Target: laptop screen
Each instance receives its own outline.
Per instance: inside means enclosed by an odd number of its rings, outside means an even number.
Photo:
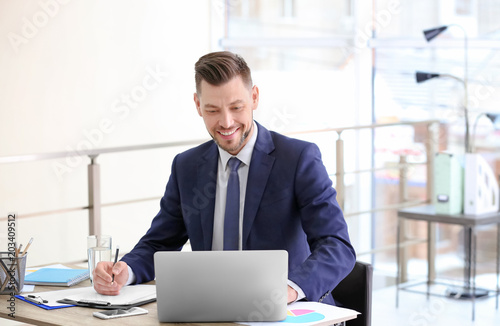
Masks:
[[[158,252],[154,255],[157,292],[158,316],[160,322],[188,322],[277,321],[285,319],[287,306],[288,253],[283,250],[271,250],[267,251],[206,251],[184,252]]]

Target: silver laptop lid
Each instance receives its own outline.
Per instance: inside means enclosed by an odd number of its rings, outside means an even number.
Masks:
[[[160,322],[204,322],[259,321],[278,321],[286,318],[287,304],[288,254],[285,250],[267,250],[265,251],[207,251],[185,252],[156,252],[154,257],[156,280],[158,316]]]

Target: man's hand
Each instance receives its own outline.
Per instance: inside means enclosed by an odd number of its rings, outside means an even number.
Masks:
[[[297,299],[298,295],[297,291],[292,288],[293,287],[288,286],[288,298],[287,302],[288,304],[295,301]]]
[[[113,265],[113,262],[104,261],[106,262],[99,262],[93,272],[93,285],[95,290],[99,293],[105,295],[118,295],[121,289],[127,281],[129,276],[128,269],[128,265],[124,262],[120,261]],[[114,282],[113,279],[112,275],[114,275]]]

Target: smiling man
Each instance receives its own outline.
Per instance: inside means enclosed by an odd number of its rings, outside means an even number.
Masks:
[[[154,279],[153,255],[157,251],[180,250],[189,238],[192,250],[287,250],[289,258],[288,302],[303,299],[335,304],[330,292],[354,268],[355,252],[350,242],[345,221],[336,199],[336,192],[321,159],[319,148],[314,144],[290,138],[268,130],[253,120],[253,111],[257,109],[259,101],[259,90],[252,82],[250,70],[243,58],[228,51],[210,53],[202,57],[195,65],[196,92],[194,98],[196,108],[213,140],[178,155],[174,158],[170,177],[160,204],[160,211],[153,220],[150,228],[130,253],[114,266],[112,262],[100,262],[94,272],[94,288],[102,294],[118,294],[123,285],[146,282]]]
[[[194,95],[194,101],[199,114],[203,119],[209,133],[219,147],[232,155],[237,155],[239,151],[243,148],[248,141],[253,131],[253,111],[257,109],[259,96],[259,92],[257,86],[252,87],[251,80],[239,76],[231,78],[228,76],[217,80],[215,76],[211,76],[207,68],[201,66],[203,62],[198,62],[197,66],[200,70],[199,76],[204,73],[211,77],[209,81],[197,79],[197,91]],[[225,80],[230,79],[221,85],[221,80]],[[204,69],[208,71],[200,71]]]

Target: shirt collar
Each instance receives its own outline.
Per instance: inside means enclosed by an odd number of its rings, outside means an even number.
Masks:
[[[257,140],[258,128],[254,120],[253,125],[253,132],[248,142],[240,151],[236,156],[241,162],[248,166],[250,165],[251,158],[256,141]],[[227,162],[234,156],[219,147],[218,147],[219,152],[219,156],[221,160],[222,165],[226,170],[227,166]]]

